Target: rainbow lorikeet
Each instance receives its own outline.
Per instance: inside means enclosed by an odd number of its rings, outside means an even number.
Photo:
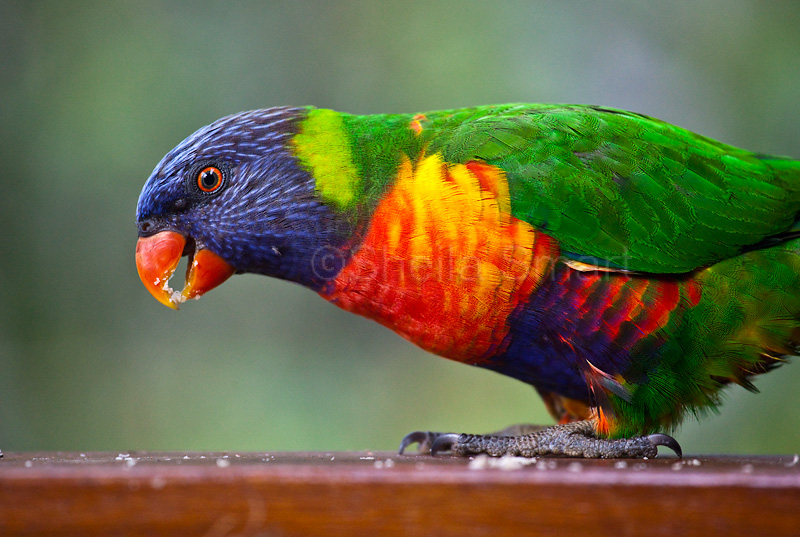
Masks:
[[[554,454],[593,457],[655,456],[658,444],[681,450],[667,433],[686,415],[718,406],[721,388],[733,382],[753,390],[751,379],[796,353],[800,337],[800,161],[741,150],[644,115],[595,106],[512,104],[404,115],[352,115],[310,107],[255,110],[223,118],[197,131],[164,157],[146,183],[138,203],[136,261],[143,283],[158,300],[172,308],[213,288],[234,273],[259,273],[300,283],[343,309],[374,319],[432,353],[511,376],[535,387],[560,425],[532,431],[518,429],[488,436],[415,432],[404,439],[400,450],[417,441],[421,450],[532,456]],[[183,291],[173,291],[167,283],[182,254],[191,256]]]

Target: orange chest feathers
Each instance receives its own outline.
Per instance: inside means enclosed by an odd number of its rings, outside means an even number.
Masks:
[[[375,211],[363,242],[323,296],[343,309],[374,319],[427,350],[449,358],[476,363],[498,351],[508,331],[506,320],[519,304],[527,298],[548,270],[558,252],[553,240],[512,216],[507,183],[502,171],[485,163],[446,164],[439,155],[432,155],[414,165],[406,158],[399,168],[397,179]]]

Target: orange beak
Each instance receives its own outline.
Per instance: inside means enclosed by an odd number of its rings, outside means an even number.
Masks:
[[[149,237],[143,237],[138,240],[136,248],[136,264],[139,275],[146,288],[161,303],[175,310],[180,304],[186,300],[198,297],[222,283],[234,273],[234,268],[220,257],[207,249],[200,249],[191,256],[187,270],[184,288],[181,292],[175,291],[169,287],[169,280],[176,268],[186,246],[186,240],[180,233],[165,231]]]

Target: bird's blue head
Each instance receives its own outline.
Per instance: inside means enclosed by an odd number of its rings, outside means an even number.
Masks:
[[[136,257],[139,274],[146,286],[159,301],[175,309],[182,300],[195,297],[218,285],[233,273],[255,272],[290,280],[317,289],[340,268],[329,252],[338,249],[353,231],[347,221],[325,204],[315,189],[314,179],[292,153],[290,142],[308,111],[304,108],[273,108],[240,113],[223,118],[195,132],[164,157],[148,179],[139,198],[136,216],[139,238]],[[191,256],[184,292],[173,292],[168,285],[168,280],[182,255]]]

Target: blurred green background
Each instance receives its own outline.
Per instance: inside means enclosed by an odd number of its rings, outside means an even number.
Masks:
[[[267,106],[312,104],[354,113],[405,112],[514,101],[606,104],[649,114],[751,150],[800,156],[800,2],[747,0],[689,2],[593,1],[193,2],[12,2],[0,0],[0,150],[5,168],[0,179],[0,447],[5,450],[305,450],[394,449],[402,435],[416,428],[483,432],[521,421],[548,422],[544,407],[532,389],[514,380],[428,355],[375,323],[344,313],[301,287],[257,276],[240,276],[177,313],[158,304],[140,284],[134,265],[134,212],[139,190],[161,156],[194,130],[228,113]],[[698,422],[690,418],[677,436],[688,452],[793,452],[800,451],[799,362],[758,379],[759,396],[731,388],[721,413]]]

